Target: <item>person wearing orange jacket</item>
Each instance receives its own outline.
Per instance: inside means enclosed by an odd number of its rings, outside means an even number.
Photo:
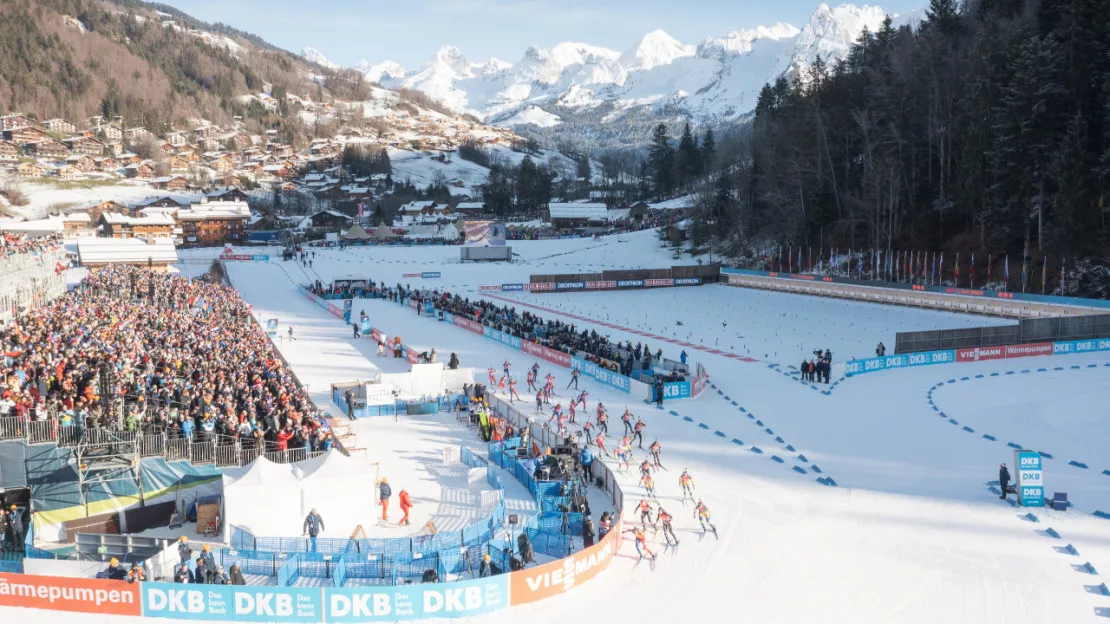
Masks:
[[[403,516],[399,523],[401,525],[410,525],[409,512],[413,505],[411,502],[410,497],[406,489],[402,489],[399,493],[399,502],[400,508],[403,513]]]

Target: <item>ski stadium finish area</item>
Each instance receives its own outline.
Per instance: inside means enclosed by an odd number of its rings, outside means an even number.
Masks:
[[[196,505],[201,525],[215,499],[216,530],[152,525],[133,537],[152,541],[146,581],[94,579],[110,566],[96,556],[66,558],[66,524],[113,511],[138,524],[138,498],[105,484],[86,514],[79,499],[55,504],[33,485],[26,559],[0,566],[0,610],[15,622],[120,622],[122,618],[219,622],[569,621],[836,622],[1098,622],[1110,617],[1110,411],[1110,341],[1096,339],[895,353],[896,333],[1008,326],[1018,321],[943,309],[811,295],[707,278],[626,279],[562,280],[583,288],[526,288],[534,276],[663,270],[677,264],[651,231],[596,239],[514,242],[512,263],[460,263],[455,247],[311,247],[283,262],[280,248],[183,251],[176,269],[184,278],[198,278],[218,262],[252,318],[242,318],[273,352],[261,370],[280,370],[329,418],[321,426],[336,443],[295,448],[292,430],[277,455],[254,453],[240,435],[233,455],[215,441],[210,462],[196,441],[178,457],[172,435],[155,454],[139,453],[147,508]],[[66,435],[29,426],[19,439],[26,461],[68,448]],[[182,533],[188,537],[187,573],[220,579],[234,564],[245,584],[176,584]],[[812,361],[826,363],[813,379],[799,372]],[[195,322],[233,322],[204,309]],[[221,572],[196,567],[208,555]],[[1012,486],[1003,500],[1002,463]]]

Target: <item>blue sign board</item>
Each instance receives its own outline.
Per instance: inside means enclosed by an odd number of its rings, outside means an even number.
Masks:
[[[269,256],[267,255],[252,255],[251,257],[252,261],[256,261],[267,262],[269,261]]]
[[[555,290],[564,290],[585,289],[585,282],[579,281],[575,281],[573,282],[557,282],[555,285]]]
[[[524,287],[523,283],[518,283],[516,284],[501,284],[501,291],[523,291]]]
[[[606,385],[626,393],[631,393],[631,379],[625,376],[578,357],[571,357],[571,368],[579,370],[583,374],[592,379]]]
[[[511,334],[504,332],[485,326],[483,326],[483,333],[486,338],[494,340],[512,348],[519,350],[521,349],[521,339],[513,336]]]
[[[616,283],[618,288],[643,287],[644,285],[644,280],[640,279],[634,280],[618,280]]]
[[[434,306],[434,302],[430,300],[426,300],[424,303],[424,311],[426,314],[433,315],[435,312]]]
[[[323,620],[323,607],[320,588],[251,587],[220,585],[188,585],[150,582],[141,584],[143,612],[146,617],[161,617],[173,619],[266,622],[319,622]]]
[[[1042,466],[1043,460],[1039,453],[1034,451],[1014,450],[1014,460],[1017,471],[1017,477],[1016,486],[1019,503],[1024,507],[1044,507],[1044,487]]]
[[[701,285],[701,277],[693,277],[691,278],[674,278],[674,286],[678,286]]]
[[[327,610],[325,620],[329,623],[387,622],[408,621],[429,618],[456,618],[476,616],[508,607],[508,576],[504,574],[481,579],[443,584],[427,584],[385,587],[343,588],[326,588],[324,593]]]
[[[663,387],[664,399],[674,399],[691,398],[691,387],[690,382],[670,382],[664,383]]]
[[[1080,353],[1110,350],[1110,339],[1102,338],[1104,339],[1094,339],[1070,341],[1058,342],[1054,343],[1053,354],[1067,354]]]
[[[954,363],[956,359],[955,349],[928,352],[894,355],[850,361],[846,364],[845,372],[846,376],[850,376],[893,368],[900,368],[938,364]]]
[[[441,277],[441,272],[424,272],[420,274],[422,279],[432,279]]]
[[[343,317],[345,323],[350,323],[353,305],[353,300],[349,299],[345,299],[343,303]]]

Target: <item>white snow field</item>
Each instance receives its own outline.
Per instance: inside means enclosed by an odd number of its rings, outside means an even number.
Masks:
[[[681,545],[668,548],[648,531],[657,561],[639,560],[628,539],[607,571],[558,597],[481,616],[481,623],[574,621],[857,622],[1071,623],[1107,621],[1110,599],[1099,588],[1110,579],[1110,521],[1091,515],[1110,508],[1110,415],[1104,406],[1110,393],[1110,355],[1088,354],[919,367],[858,375],[819,392],[779,372],[821,347],[833,349],[835,361],[869,356],[880,339],[892,350],[895,331],[998,324],[992,319],[717,286],[616,293],[514,294],[514,301],[556,310],[539,315],[567,319],[621,339],[644,340],[673,358],[681,347],[651,335],[688,343],[689,358],[706,366],[713,385],[695,400],[669,401],[661,411],[582,376],[581,387],[589,392],[587,414],[604,401],[617,434],[626,406],[648,424],[645,443],[658,438],[666,471],[657,474],[660,499],[673,516]],[[280,347],[317,399],[331,381],[351,379],[375,366],[375,359],[351,337],[349,328],[297,294],[293,282],[356,275],[477,295],[478,285],[523,282],[529,274],[677,265],[651,232],[615,239],[511,243],[523,262],[506,265],[459,265],[456,248],[317,250],[311,270],[288,263],[228,263],[228,274],[261,319],[271,315],[294,324],[299,340]],[[517,371],[532,364],[532,357],[383,300],[355,301],[354,310],[365,309],[374,326],[445,355],[455,351],[464,365],[481,370],[510,359]],[[1066,512],[1013,507],[988,490],[1002,461],[1014,466],[1010,441],[1045,453],[1046,492],[1066,491],[1074,506]],[[389,417],[360,422],[358,437],[394,482],[393,471],[431,479],[414,468],[397,467],[407,454],[441,445],[433,418],[412,417],[400,427]],[[688,466],[719,530],[719,538],[701,532],[689,506],[681,504],[677,477]],[[635,522],[631,509],[641,494],[635,474],[619,477],[626,501],[625,526]],[[541,375],[553,370],[565,406],[567,371],[541,361]],[[401,279],[402,273],[442,271],[440,280]],[[435,498],[439,483],[429,483],[426,506],[446,504]],[[73,615],[72,623],[106,621],[107,615]],[[25,620],[53,620],[47,613],[20,613]],[[836,487],[816,482],[831,477]]]

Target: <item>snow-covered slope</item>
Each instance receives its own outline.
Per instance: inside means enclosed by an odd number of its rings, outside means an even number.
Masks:
[[[836,7],[820,4],[802,29],[786,23],[730,32],[722,37],[709,37],[697,46],[681,43],[662,30],[651,31],[624,53],[582,43],[562,43],[549,49],[530,46],[515,64],[492,59],[482,64],[468,60],[458,48],[448,46],[440,49],[431,61],[418,69],[406,70],[391,61],[375,65],[365,61],[356,66],[367,78],[389,87],[403,87],[420,90],[457,111],[470,113],[496,124],[550,127],[608,104],[612,110],[602,119],[612,122],[638,113],[677,110],[699,122],[718,122],[741,118],[754,109],[759,89],[782,74],[799,70],[819,55],[827,61],[843,58],[864,28],[877,31],[887,14],[878,6],[844,4]],[[892,16],[896,23],[915,23],[917,13],[902,17]]]

